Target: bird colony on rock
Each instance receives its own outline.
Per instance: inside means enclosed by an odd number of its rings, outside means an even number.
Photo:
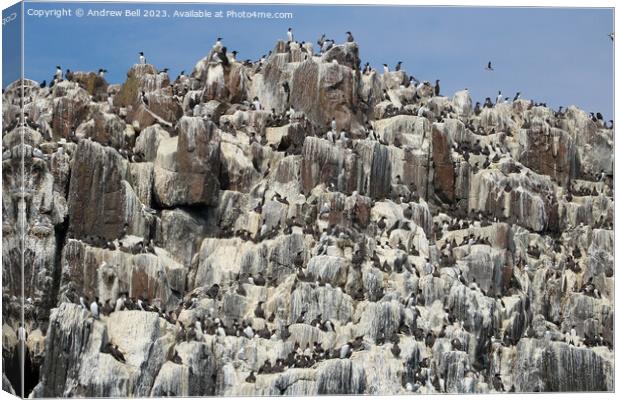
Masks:
[[[237,52],[228,52],[221,37],[188,76],[183,71],[175,81],[149,63],[143,52],[120,86],[106,83],[104,71],[56,73],[49,87],[27,79],[10,85],[3,94],[3,314],[3,358],[5,369],[14,364],[19,341],[26,341],[27,395],[49,397],[462,393],[613,390],[613,284],[613,131],[602,120],[573,106],[557,111],[518,96],[474,106],[467,89],[446,98],[438,86],[409,76],[401,63],[381,73],[360,64],[358,47],[349,31],[344,45],[322,36],[317,54],[310,42],[295,42],[292,31],[259,61],[237,61]],[[20,326],[21,280],[25,285],[25,327]],[[5,391],[19,388],[10,372],[2,377]]]

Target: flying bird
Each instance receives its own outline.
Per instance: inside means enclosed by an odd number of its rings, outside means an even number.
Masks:
[[[493,71],[495,69],[493,69],[491,61],[490,60],[485,68],[485,70],[489,71]]]
[[[614,39],[614,32],[612,32],[608,34],[608,36],[611,40],[613,43]]]

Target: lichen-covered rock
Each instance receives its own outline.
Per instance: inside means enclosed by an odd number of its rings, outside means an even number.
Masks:
[[[68,138],[84,120],[88,114],[88,108],[90,101],[90,96],[88,92],[80,87],[75,83],[64,81],[54,86],[53,93],[53,98],[52,121],[51,125],[55,138]]]
[[[513,380],[516,390],[525,392],[544,391],[564,391],[568,392],[577,391],[610,391],[611,383],[608,373],[612,367],[609,352],[604,350],[600,352],[584,348],[578,348],[561,342],[549,341],[537,339],[522,339],[516,350],[514,369],[521,372],[513,375]]]
[[[179,136],[162,140],[159,145],[155,162],[154,192],[157,200],[160,204],[167,206],[192,205],[211,205],[215,203],[219,188],[219,140],[213,126],[197,117],[183,117],[179,122]]]

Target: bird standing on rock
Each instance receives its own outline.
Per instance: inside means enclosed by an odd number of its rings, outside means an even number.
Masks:
[[[384,216],[383,215],[377,223],[377,226],[380,231],[381,231],[381,235],[382,235],[386,228],[386,221],[385,223],[386,217]]]
[[[110,349],[109,347],[110,353],[118,362],[125,363],[126,361],[124,356],[120,350],[119,351],[118,345],[114,345],[113,348],[110,343]]]
[[[395,358],[399,358],[401,351],[400,347],[399,347],[398,343],[394,343],[391,349],[391,353],[393,354]]]
[[[342,359],[349,358],[351,355],[352,351],[350,342],[347,342],[346,344],[341,347],[339,357]]]
[[[149,103],[148,99],[145,92],[143,90],[141,93],[141,100],[144,105],[148,107]]]
[[[492,379],[492,384],[494,389],[499,392],[505,392],[505,389],[503,383],[501,379],[500,373],[496,373]]]
[[[294,38],[292,28],[289,27],[287,33],[287,37],[289,42],[293,42],[294,40]]]
[[[435,97],[440,95],[440,87],[439,83],[440,81],[438,78],[435,83],[434,90]]]
[[[143,52],[139,52],[139,64],[144,65],[142,64],[146,64],[146,58]]]
[[[99,319],[99,298],[97,297],[96,296],[92,303],[90,303],[90,311],[93,316],[95,319]]]
[[[254,313],[255,317],[264,319],[265,318],[265,314],[263,309],[262,308],[263,301],[259,301],[254,311]]]
[[[215,52],[219,52],[222,48],[222,38],[217,36],[215,44],[212,47]]]
[[[354,38],[351,32],[349,31],[346,32],[347,36],[347,42],[354,42]]]

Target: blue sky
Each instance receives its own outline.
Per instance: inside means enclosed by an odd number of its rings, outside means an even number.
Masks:
[[[345,31],[351,30],[360,46],[362,62],[368,61],[378,69],[384,61],[392,67],[399,60],[403,61],[403,68],[420,79],[432,81],[441,79],[442,94],[449,95],[467,86],[476,101],[488,96],[494,98],[498,90],[509,96],[520,90],[523,96],[554,106],[574,104],[588,111],[600,111],[610,120],[613,108],[613,44],[607,36],[613,29],[613,13],[611,9],[441,7],[314,6],[284,5],[161,5],[102,3],[56,3],[52,4],[26,3],[26,9],[78,8],[120,10],[131,8],[177,10],[225,10],[286,11],[295,14],[292,20],[241,19],[119,18],[41,18],[25,15],[25,76],[40,81],[51,77],[57,64],[73,70],[96,70],[101,67],[108,69],[108,81],[116,83],[124,82],[127,71],[136,60],[138,51],[145,51],[149,62],[161,69],[168,66],[174,79],[181,69],[190,72],[197,61],[207,54],[217,36],[222,36],[229,50],[238,50],[240,59],[256,59],[273,48],[276,39],[285,39],[288,26],[293,27],[297,40],[315,41],[323,33],[339,42],[345,41]],[[484,67],[490,59],[493,63],[495,72],[485,72]]]
[[[21,66],[21,48],[20,44],[21,26],[21,5],[18,3],[8,8],[4,9],[2,13],[3,23],[2,31],[3,35],[2,53],[3,67],[3,87],[7,86],[7,84],[19,79]]]

